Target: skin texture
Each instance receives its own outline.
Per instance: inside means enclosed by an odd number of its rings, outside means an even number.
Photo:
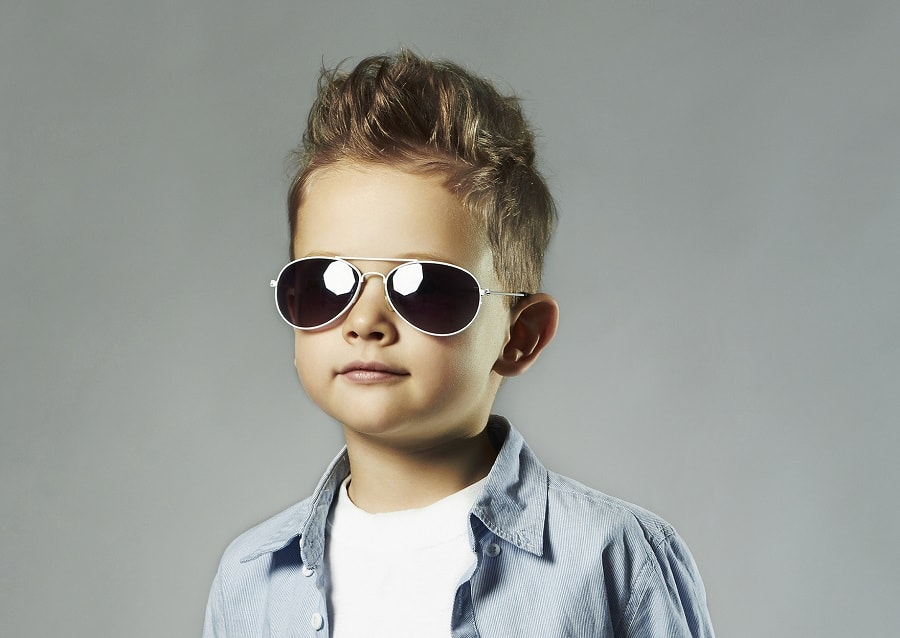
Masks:
[[[483,431],[502,377],[522,373],[552,337],[556,327],[557,306],[547,295],[533,295],[509,309],[501,297],[487,297],[473,325],[458,335],[437,338],[416,331],[392,311],[386,301],[381,277],[368,277],[356,304],[336,322],[316,331],[295,331],[295,365],[302,385],[315,404],[342,425],[350,457],[352,478],[349,495],[359,507],[375,512],[425,506],[486,476],[496,454]],[[492,267],[492,254],[485,235],[455,197],[443,187],[438,177],[409,173],[392,167],[343,163],[319,171],[309,182],[301,207],[294,247],[296,257],[315,255],[434,259],[460,265],[474,274],[484,288],[502,289]],[[388,273],[395,262],[353,261],[364,272]]]

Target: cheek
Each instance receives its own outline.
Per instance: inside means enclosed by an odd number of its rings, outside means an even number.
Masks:
[[[484,384],[501,352],[506,340],[504,322],[495,320],[480,322],[489,317],[479,317],[479,323],[460,335],[460,339],[453,350],[452,365],[457,373],[471,380],[476,385]]]
[[[309,384],[314,382],[317,369],[321,367],[321,362],[325,360],[320,348],[316,347],[315,335],[305,334],[295,331],[294,354],[294,366],[301,382],[305,388],[309,389]]]
[[[294,364],[295,368],[299,371],[299,364],[304,360],[304,354],[299,331],[295,330],[294,333]]]
[[[478,317],[479,329],[474,336],[477,340],[477,349],[492,365],[501,354],[505,345],[509,338],[509,311],[502,304],[502,300],[494,299],[489,301],[494,305],[482,309],[483,316]]]

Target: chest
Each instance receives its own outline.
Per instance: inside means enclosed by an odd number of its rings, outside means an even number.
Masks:
[[[602,575],[534,556],[490,535],[476,543],[474,555],[469,548],[465,569],[457,559],[455,571],[437,575],[431,563],[399,560],[397,570],[385,566],[384,560],[390,561],[391,555],[377,555],[364,561],[366,567],[333,571],[326,563],[314,571],[298,565],[271,570],[264,595],[254,597],[261,603],[250,613],[243,616],[244,629],[228,635],[279,638],[339,638],[343,636],[440,638],[562,638],[614,636],[611,610],[607,608]],[[352,578],[355,573],[359,580],[341,584],[340,579]]]

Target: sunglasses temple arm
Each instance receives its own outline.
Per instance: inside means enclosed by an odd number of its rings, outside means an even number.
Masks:
[[[488,289],[483,289],[483,293],[485,296],[496,295],[516,297],[528,297],[532,293],[522,292],[507,292],[495,291]]]

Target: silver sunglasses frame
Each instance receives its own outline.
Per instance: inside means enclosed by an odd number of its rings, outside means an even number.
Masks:
[[[528,297],[531,293],[497,291],[482,287],[477,278],[467,269],[451,263],[433,260],[405,259],[378,257],[362,257],[313,255],[291,261],[281,269],[276,279],[270,280],[270,287],[275,289],[275,304],[278,314],[288,325],[297,330],[310,331],[322,329],[332,324],[341,318],[354,306],[360,295],[366,279],[370,276],[377,276],[381,278],[384,295],[389,308],[409,326],[426,335],[438,337],[448,337],[461,333],[473,324],[480,311],[484,296]],[[479,292],[479,302],[472,319],[460,329],[450,333],[436,333],[425,330],[415,325],[400,313],[391,301],[386,284],[388,278],[398,269],[412,263],[445,265],[460,270],[469,275],[476,284]],[[282,312],[278,303],[277,286],[284,272],[295,263],[313,259],[326,259],[344,262],[356,272],[359,278],[352,296],[346,305],[335,317],[324,323],[313,327],[299,327],[290,322]],[[363,272],[351,261],[379,261],[399,264],[386,273],[374,271]]]

